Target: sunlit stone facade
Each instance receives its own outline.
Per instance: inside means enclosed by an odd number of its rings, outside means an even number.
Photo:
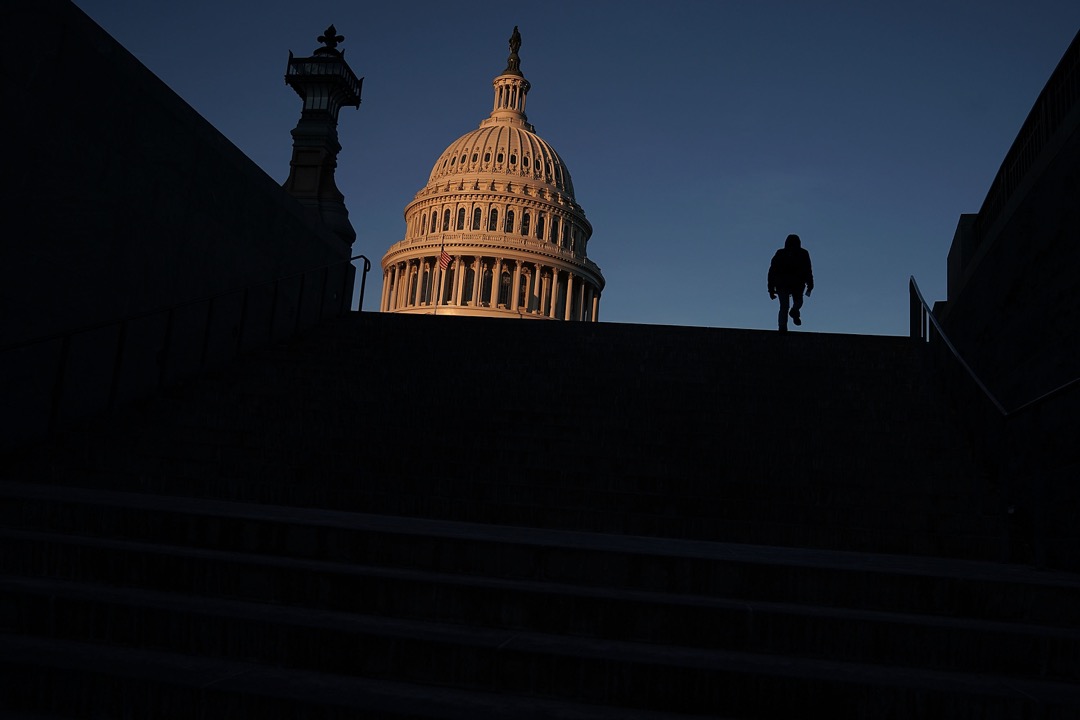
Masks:
[[[390,312],[597,321],[604,279],[598,266],[585,256],[592,228],[575,196],[570,174],[557,152],[536,134],[524,111],[530,85],[520,71],[520,36],[515,27],[507,69],[494,80],[494,107],[478,128],[454,141],[437,159],[426,185],[405,209],[406,237],[392,246],[382,259],[383,283],[380,310]]]

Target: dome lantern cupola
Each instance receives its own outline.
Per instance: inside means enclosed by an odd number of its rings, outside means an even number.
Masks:
[[[526,97],[531,85],[524,77],[520,69],[520,60],[518,53],[521,43],[521,37],[516,25],[509,42],[510,50],[506,70],[493,80],[494,94],[494,105],[489,121],[501,121],[516,122],[524,125],[531,131],[535,130],[527,122],[525,111]]]
[[[605,281],[599,267],[585,256],[593,228],[575,199],[570,172],[557,152],[537,134],[524,113],[530,85],[520,70],[521,36],[516,26],[509,42],[510,52],[506,69],[493,80],[494,104],[491,113],[477,128],[455,140],[436,160],[426,185],[405,209],[406,238],[392,245],[382,259],[383,289],[380,310],[388,312],[596,321]]]

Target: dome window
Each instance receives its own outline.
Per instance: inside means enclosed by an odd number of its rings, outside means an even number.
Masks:
[[[511,154],[509,157],[509,161],[511,165],[515,165],[517,163],[517,159],[515,154]]]
[[[472,156],[471,161],[472,163],[476,163],[478,159],[478,153],[474,152]]]
[[[499,164],[503,163],[504,159],[504,155],[500,152],[497,156],[496,160]]]
[[[521,273],[518,291],[518,309],[528,310],[528,280],[525,274]]]
[[[539,213],[537,221],[537,238],[544,239],[545,221],[545,217],[543,213]]]
[[[534,163],[534,168],[538,173],[541,169],[541,162],[537,159]]]
[[[458,305],[467,305],[472,304],[473,296],[473,286],[476,275],[475,269],[470,265],[466,265],[464,273],[464,281],[462,287],[462,296],[459,301]]]
[[[429,270],[425,269],[423,273],[420,302],[421,305],[430,304],[432,299],[431,295],[432,287],[433,273]]]
[[[456,164],[456,157],[450,159],[450,165],[453,166]]]
[[[490,161],[491,156],[490,152],[485,152],[483,162],[485,163],[489,163]]]
[[[445,232],[449,230],[451,215],[450,210],[446,209],[444,212],[442,231]]]
[[[467,153],[463,153],[463,154],[461,157],[460,161],[463,165],[466,161],[467,157]]]
[[[493,208],[492,208],[490,212],[488,226],[488,230],[493,232],[497,231],[498,225],[498,210]]]
[[[481,278],[480,289],[480,297],[476,305],[487,307],[490,303],[486,300],[490,297],[492,282],[492,277],[493,273],[491,268],[484,262]]]
[[[481,224],[482,212],[480,208],[475,208],[473,212],[472,223],[472,230],[480,230]]]
[[[465,220],[466,212],[464,208],[459,208],[457,215],[456,230],[463,230],[465,226]]]
[[[437,230],[437,211],[432,211],[431,215],[430,224],[430,232],[434,234]]]
[[[511,275],[505,271],[501,274],[499,286],[498,306],[504,308],[509,307],[511,300]]]
[[[514,211],[508,209],[506,216],[504,232],[509,233],[513,233],[514,221]]]
[[[521,233],[522,236],[526,236],[529,234],[530,222],[530,213],[524,212],[522,216]]]

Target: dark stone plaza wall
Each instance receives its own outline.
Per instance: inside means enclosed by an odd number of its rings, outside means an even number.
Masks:
[[[978,215],[962,217],[949,255],[948,300],[943,320],[947,332],[970,364],[1007,407],[1015,407],[1080,375],[1080,207],[1080,37],[1078,33],[1044,89],[1006,157]]]
[[[7,4],[0,12],[0,82],[6,100],[2,255],[4,280],[0,295],[0,387],[5,398],[0,425],[6,446],[41,434],[48,427],[141,397],[172,381],[228,361],[239,350],[285,337],[347,307],[354,278],[347,247],[204,119],[75,6],[64,0]],[[281,118],[283,143],[289,142],[290,118]]]
[[[1080,534],[1074,514],[1080,495],[1080,382],[1034,405],[1027,404],[1080,377],[1080,33],[1071,44],[1037,100],[1004,161],[978,214],[962,216],[948,257],[948,299],[941,313],[944,329],[964,359],[1004,407],[1006,415],[992,405],[940,345],[937,353],[967,420],[970,434],[1013,507],[1016,558],[1072,568],[1080,567]]]

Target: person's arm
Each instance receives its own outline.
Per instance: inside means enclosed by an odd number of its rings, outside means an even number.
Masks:
[[[811,260],[808,252],[806,252],[806,294],[809,298],[814,287],[814,283]]]

